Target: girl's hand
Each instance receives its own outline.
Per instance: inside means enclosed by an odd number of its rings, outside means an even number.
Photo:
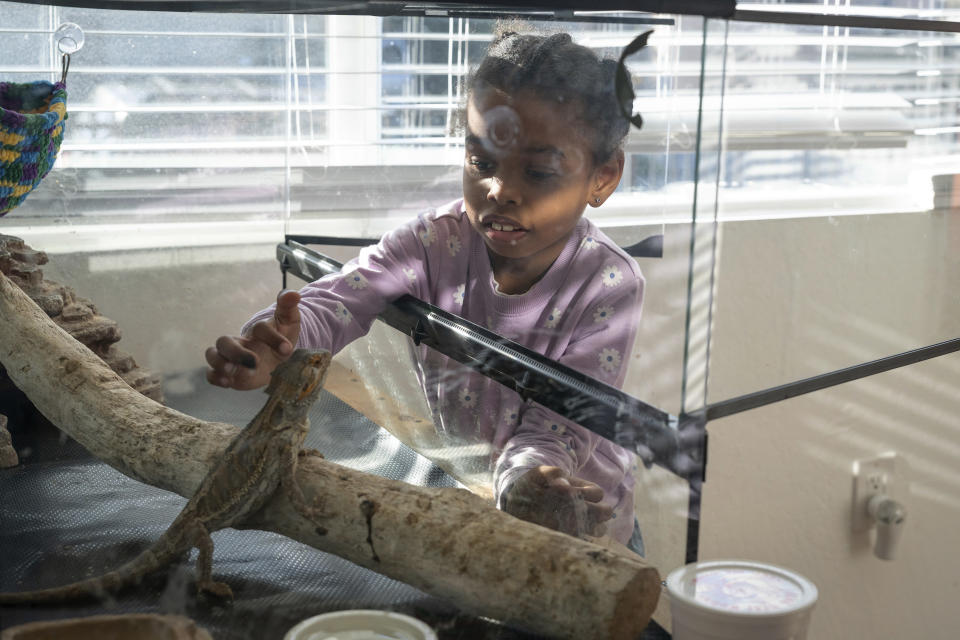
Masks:
[[[206,349],[205,358],[211,368],[206,372],[207,381],[217,386],[242,390],[254,389],[266,385],[275,367],[289,357],[297,343],[300,329],[299,292],[286,290],[278,295],[274,317],[254,324],[247,336],[222,336],[216,340],[216,346]]]
[[[540,466],[525,473],[511,485],[502,501],[504,511],[525,520],[579,537],[584,535],[603,536],[606,527],[604,523],[612,517],[612,508],[601,504],[603,490],[596,484],[567,474],[562,468],[551,466]]]

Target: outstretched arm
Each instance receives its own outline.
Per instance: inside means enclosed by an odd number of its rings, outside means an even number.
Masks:
[[[209,366],[207,380],[215,385],[242,390],[257,388],[269,382],[269,373],[298,346],[323,349],[336,353],[348,343],[365,334],[387,303],[405,294],[422,295],[418,287],[427,280],[425,269],[427,258],[423,239],[430,222],[422,216],[385,235],[378,244],[363,249],[358,258],[347,263],[339,273],[326,276],[296,291],[282,291],[278,297],[276,304],[255,314],[238,336],[222,336],[204,353]]]

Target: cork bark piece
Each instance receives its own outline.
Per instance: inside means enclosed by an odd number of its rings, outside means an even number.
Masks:
[[[18,237],[0,234],[0,271],[25,292],[45,313],[74,338],[86,346],[102,359],[132,387],[137,391],[158,402],[163,402],[161,377],[139,367],[131,356],[117,348],[116,343],[121,340],[122,334],[116,322],[101,315],[92,301],[78,295],[69,287],[45,279],[41,266],[50,262],[46,252],[35,250]],[[0,367],[0,389],[4,386],[5,373]]]
[[[7,468],[15,466],[19,463],[18,455],[12,444],[11,436],[7,428],[8,418],[0,413],[0,468]]]

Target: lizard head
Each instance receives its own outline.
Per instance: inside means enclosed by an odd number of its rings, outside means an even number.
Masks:
[[[272,396],[279,393],[281,402],[293,410],[306,414],[323,385],[332,355],[327,351],[319,350],[297,349],[287,360],[278,365],[271,375],[271,381],[265,391]]]

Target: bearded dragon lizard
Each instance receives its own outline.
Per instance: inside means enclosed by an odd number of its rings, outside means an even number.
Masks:
[[[227,584],[213,581],[211,577],[213,544],[210,534],[214,531],[238,525],[261,508],[280,487],[301,515],[311,520],[323,514],[308,504],[295,478],[296,467],[309,426],[307,414],[323,384],[331,358],[330,352],[299,349],[275,369],[266,390],[270,397],[248,426],[235,437],[173,523],[151,547],[118,569],[100,576],[59,587],[35,591],[0,593],[0,604],[55,602],[91,597],[100,598],[122,587],[138,583],[148,574],[179,559],[194,547],[200,550],[196,565],[198,593],[208,593],[223,599],[232,599],[232,591]]]

